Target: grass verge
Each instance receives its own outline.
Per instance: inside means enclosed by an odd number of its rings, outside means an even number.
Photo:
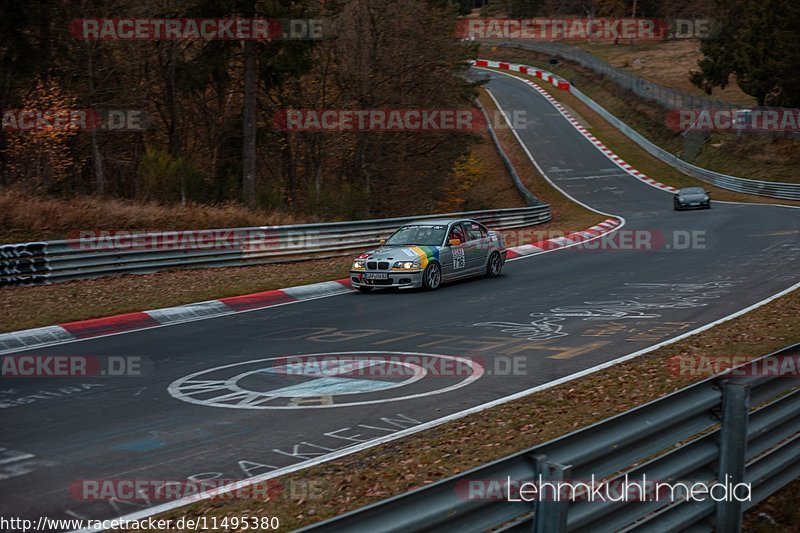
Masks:
[[[800,527],[800,508],[797,503],[800,499],[800,478],[788,485],[748,511],[745,515],[742,530],[752,533],[796,533]]]
[[[633,360],[622,363],[605,370],[443,425],[333,461],[279,478],[281,486],[301,486],[312,481],[323,490],[316,499],[296,499],[281,497],[268,501],[204,501],[164,514],[163,518],[210,516],[216,517],[254,515],[264,512],[280,518],[282,527],[292,529],[331,517],[373,502],[420,487],[549,440],[663,396],[704,378],[677,376],[668,369],[668,360],[674,356],[729,355],[756,357],[796,342],[800,335],[800,291],[794,291],[742,316]],[[773,496],[771,505],[784,510],[771,514],[776,523],[787,531],[796,526],[796,505],[782,492]]]
[[[293,215],[277,211],[251,210],[236,204],[207,205],[191,203],[184,205],[166,205],[155,202],[138,202],[126,200],[88,196],[58,197],[34,193],[21,187],[0,187],[0,243],[9,243],[65,239],[78,230],[143,231],[188,230],[233,227],[245,227],[301,223],[307,221]]]
[[[602,41],[586,42],[578,41],[570,43],[573,47],[579,48],[605,61],[611,65],[639,77],[685,93],[712,98],[745,106],[756,106],[756,99],[742,91],[734,75],[725,89],[715,88],[712,95],[707,95],[703,90],[691,83],[689,73],[694,70],[699,70],[697,63],[703,56],[700,46],[700,41],[695,39],[677,39],[669,41],[640,41],[615,44],[611,41]]]

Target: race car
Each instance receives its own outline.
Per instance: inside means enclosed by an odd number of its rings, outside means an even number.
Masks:
[[[444,282],[475,276],[499,277],[506,258],[507,252],[501,235],[491,231],[481,224],[471,219],[422,220],[404,225],[398,229],[376,249],[358,255],[354,260],[350,271],[352,286],[363,292],[369,292],[375,288],[421,288],[434,291]]]
[[[681,188],[674,196],[674,210],[695,209],[710,209],[710,195],[703,187],[697,186]]]

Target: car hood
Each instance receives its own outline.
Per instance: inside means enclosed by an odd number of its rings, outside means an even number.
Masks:
[[[680,200],[684,201],[693,202],[704,201],[709,197],[705,194],[685,194],[678,196]]]
[[[433,246],[390,246],[383,247],[363,253],[359,257],[367,260],[384,261],[411,261],[419,259],[421,268],[425,268],[431,260],[438,260],[440,248]]]

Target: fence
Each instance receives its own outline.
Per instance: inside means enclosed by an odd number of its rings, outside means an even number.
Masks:
[[[306,528],[304,531],[378,532],[520,530],[553,533],[583,530],[604,531],[739,531],[743,513],[800,475],[800,378],[755,376],[757,368],[767,368],[766,358],[799,357],[799,343],[739,367],[748,377],[725,375],[713,377],[586,428],[450,478]],[[611,483],[621,483],[625,475],[640,480],[645,473],[648,479],[665,482],[714,483],[724,479],[734,485],[744,481],[752,487],[752,498],[747,502],[686,499],[618,502],[554,500],[525,502],[465,498],[463,487],[471,481],[499,480],[517,485],[539,479],[550,482],[591,479],[592,474]]]
[[[89,232],[85,238],[16,244],[0,245],[0,287],[38,284],[127,273],[147,273],[168,269],[225,266],[242,266],[254,264],[342,256],[373,246],[403,224],[420,219],[439,219],[457,217],[472,218],[496,230],[507,230],[548,222],[551,216],[548,204],[527,207],[345,222],[208,230],[106,235]]]
[[[699,167],[685,161],[654,144],[579,90],[566,80],[542,69],[506,62],[487,60],[476,60],[476,65],[522,72],[533,75],[551,83],[557,87],[568,91],[650,154],[683,173],[719,187],[737,192],[790,200],[800,200],[800,183],[786,183],[747,179],[723,174]]]

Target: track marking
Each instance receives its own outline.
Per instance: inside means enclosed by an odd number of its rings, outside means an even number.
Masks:
[[[719,324],[729,321],[769,303],[795,290],[800,289],[800,282],[792,286],[745,308],[688,332],[635,352],[553,381],[490,402],[381,437],[355,445],[290,466],[281,468],[268,473],[246,479],[193,497],[166,503],[146,510],[122,516],[117,519],[131,521],[145,519],[157,514],[168,512],[183,506],[241,489],[245,487],[331,461],[421,432],[438,426],[488,409],[575,380],[635,358],[707,330]],[[79,533],[89,533],[96,530],[83,529]]]

